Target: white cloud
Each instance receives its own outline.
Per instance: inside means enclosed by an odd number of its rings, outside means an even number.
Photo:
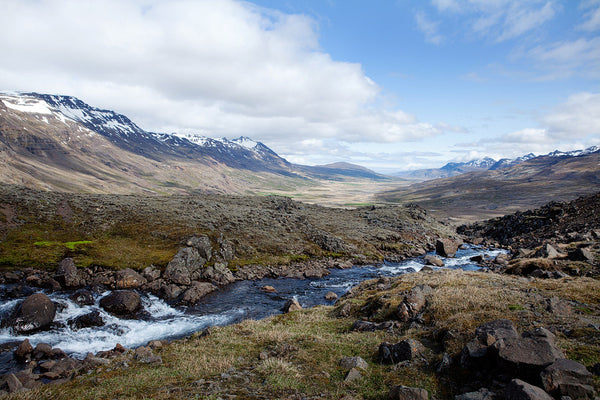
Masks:
[[[418,27],[425,36],[426,41],[433,44],[437,45],[441,44],[444,38],[439,32],[439,23],[434,22],[430,20],[428,16],[424,12],[420,11],[415,14],[415,19]]]
[[[550,113],[546,115],[542,118],[542,123],[548,127],[548,132],[551,137],[557,139],[567,139],[583,138],[594,135],[600,137],[600,93],[594,93],[584,92],[572,95],[562,104],[557,107]]]
[[[549,71],[548,79],[557,79],[570,77],[574,74],[580,74],[595,78],[600,78],[600,37],[590,39],[580,38],[575,40],[558,42],[534,47],[527,52],[527,56],[537,62],[540,69]]]
[[[596,0],[583,1],[580,7],[584,10],[586,10],[584,16],[584,21],[577,28],[584,31],[592,32],[600,29],[600,1]]]
[[[335,61],[319,47],[318,28],[313,20],[303,15],[288,15],[235,0],[134,0],[130,1],[110,0],[41,0],[33,2],[10,1],[3,5],[0,21],[4,34],[0,36],[0,49],[3,55],[0,71],[0,89],[72,94],[93,105],[114,109],[129,116],[144,128],[157,131],[194,131],[213,136],[248,135],[283,146],[301,138],[319,140],[330,138],[347,141],[367,140],[383,142],[410,140],[438,134],[437,128],[399,110],[381,109],[374,105],[380,95],[380,87],[366,76],[360,64]]]
[[[519,0],[432,0],[432,4],[436,7],[439,12],[451,12],[468,16],[467,24],[470,24],[473,31],[479,34],[490,37],[499,42],[519,37],[537,28],[555,16],[558,6],[555,0],[531,0],[527,1]]]

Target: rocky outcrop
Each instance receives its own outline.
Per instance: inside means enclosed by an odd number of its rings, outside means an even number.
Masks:
[[[206,259],[201,257],[197,249],[193,247],[186,247],[180,249],[173,259],[169,263],[163,274],[163,279],[171,283],[181,285],[190,285],[192,281],[200,279],[202,274],[201,270],[206,262]]]
[[[397,314],[400,321],[405,322],[416,320],[424,309],[427,302],[427,298],[432,292],[432,288],[427,285],[418,285],[406,294],[403,300],[397,309]]]
[[[573,399],[590,399],[594,397],[593,379],[592,374],[588,371],[584,365],[568,359],[558,359],[542,371],[541,376],[542,386],[545,391],[557,398],[568,396]]]
[[[419,342],[413,339],[407,339],[395,344],[392,344],[385,342],[380,345],[378,351],[380,362],[387,364],[395,364],[404,361],[412,361],[423,352],[424,346]]]
[[[42,293],[36,293],[28,297],[15,307],[10,317],[2,322],[2,326],[11,328],[17,334],[26,334],[48,328],[53,322],[56,312],[55,306],[48,296]]]
[[[141,309],[141,300],[140,296],[137,292],[129,290],[120,290],[112,292],[100,300],[100,306],[109,313],[119,317],[132,318]]]
[[[54,279],[60,283],[64,288],[71,289],[81,287],[86,285],[85,278],[78,274],[78,270],[75,265],[73,258],[64,258],[60,263],[57,269]]]

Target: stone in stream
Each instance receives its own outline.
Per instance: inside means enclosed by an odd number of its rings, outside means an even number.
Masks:
[[[285,304],[282,310],[285,313],[302,310],[303,309],[302,307],[296,299],[289,299]]]
[[[7,320],[3,321],[3,326],[11,328],[16,334],[25,334],[39,330],[42,330],[49,327],[53,321],[56,313],[56,309],[54,304],[47,295],[40,293],[36,293],[26,298],[23,302],[16,306],[11,315]]]
[[[438,239],[435,246],[436,250],[436,253],[443,257],[447,257],[451,258],[454,257],[459,247],[462,243],[461,241],[450,239]]]
[[[108,312],[114,315],[122,317],[133,317],[137,311],[141,308],[141,299],[139,294],[130,290],[118,290],[120,291],[115,291],[104,297],[100,301],[100,306]]]

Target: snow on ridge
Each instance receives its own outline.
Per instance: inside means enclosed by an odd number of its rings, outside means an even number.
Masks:
[[[5,96],[0,96],[0,100],[5,104],[5,106],[11,109],[22,112],[38,114],[43,114],[52,115],[52,110],[46,102],[42,100],[29,97]]]
[[[255,148],[258,144],[257,142],[247,137],[243,136],[239,137],[239,138],[231,140],[231,142],[235,143],[247,149],[251,150],[255,149]]]

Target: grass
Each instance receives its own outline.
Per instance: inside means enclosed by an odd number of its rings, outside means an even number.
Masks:
[[[386,399],[391,386],[397,384],[424,388],[437,399],[452,399],[456,393],[447,378],[436,374],[435,369],[444,351],[456,357],[480,323],[499,318],[510,318],[521,332],[540,325],[555,327],[559,345],[568,357],[589,367],[600,361],[600,335],[589,327],[589,321],[600,321],[599,303],[592,298],[585,305],[591,312],[582,318],[580,314],[554,315],[545,310],[546,299],[556,296],[565,301],[589,295],[588,290],[600,291],[600,281],[584,278],[562,279],[566,289],[558,294],[547,281],[522,279],[510,276],[458,271],[439,271],[409,274],[393,279],[386,290],[377,287],[378,281],[364,282],[348,297],[342,298],[336,308],[322,306],[256,321],[248,320],[232,326],[212,328],[209,336],[197,334],[174,342],[158,351],[164,364],[151,367],[132,362],[127,369],[118,368],[119,360],[64,385],[49,385],[29,392],[12,395],[10,399],[97,399],[112,398],[135,399],[223,398],[227,397],[269,399],[319,398],[336,399],[347,395],[366,400]],[[421,327],[404,326],[400,331],[350,332],[352,322],[368,313],[391,318],[405,291],[421,283],[428,283],[434,290]],[[377,358],[378,345],[384,341],[395,343],[406,338],[416,338],[426,346],[425,362],[417,361],[405,366],[380,365]],[[346,372],[337,365],[344,356],[360,356],[370,365],[357,382],[343,383]],[[352,304],[352,316],[345,318],[335,317],[345,303]],[[470,379],[459,371],[453,379]],[[597,390],[600,382],[596,379],[595,383]]]

